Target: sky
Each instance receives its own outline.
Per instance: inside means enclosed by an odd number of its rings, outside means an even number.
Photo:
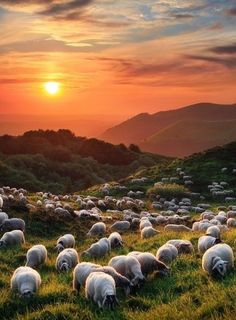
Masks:
[[[236,103],[236,3],[232,0],[163,0],[157,1],[149,0],[28,0],[0,0],[0,115],[32,115],[40,117],[57,117],[61,120],[67,116],[96,119],[114,123],[141,112],[153,113],[158,111],[176,108],[199,102]],[[54,96],[50,96],[45,92],[44,83],[48,81],[57,81],[60,85],[59,93]],[[96,127],[96,121],[90,125]]]

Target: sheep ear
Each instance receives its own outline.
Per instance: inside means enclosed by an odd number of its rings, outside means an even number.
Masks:
[[[213,270],[217,269],[220,264],[222,264],[222,261],[220,260],[221,261],[217,261],[213,267],[212,270]]]

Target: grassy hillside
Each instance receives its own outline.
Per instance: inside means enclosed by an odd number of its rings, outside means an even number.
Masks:
[[[140,145],[142,150],[157,153],[162,153],[169,156],[185,157],[202,150],[206,150],[214,146],[220,146],[236,140],[236,120],[227,120],[225,121],[180,121],[145,139]]]
[[[89,246],[93,240],[85,237],[86,232],[92,223],[73,221],[61,221],[52,216],[48,216],[41,212],[26,214],[10,212],[11,216],[19,216],[24,218],[27,224],[26,243],[22,248],[0,249],[0,266],[1,270],[0,277],[0,312],[2,320],[72,320],[76,319],[97,320],[108,320],[112,319],[125,320],[151,320],[155,319],[170,320],[201,320],[205,319],[224,320],[234,319],[236,308],[236,276],[234,271],[221,280],[209,278],[201,269],[201,257],[196,253],[192,255],[181,255],[171,266],[171,273],[169,277],[161,278],[151,276],[145,285],[137,293],[126,298],[121,291],[117,291],[120,304],[115,311],[103,311],[98,309],[96,305],[86,299],[83,288],[79,295],[72,291],[72,276],[71,272],[60,274],[56,272],[54,267],[56,256],[54,248],[57,237],[64,233],[71,232],[76,236],[77,242],[76,248],[79,253]],[[42,243],[48,248],[49,256],[48,262],[39,269],[42,279],[42,285],[38,295],[28,300],[23,300],[9,290],[10,279],[14,269],[25,263],[25,254],[32,244]],[[152,239],[141,241],[139,232],[124,233],[125,246],[123,249],[113,250],[110,256],[95,261],[105,265],[113,255],[125,254],[132,250],[149,251],[155,254],[157,249],[169,239],[176,237],[176,234],[164,233],[160,227],[161,233]],[[236,248],[234,242],[236,235],[234,230],[224,234],[223,239],[233,247],[235,252]],[[179,234],[180,238],[188,239],[193,242],[196,250],[197,239],[200,235],[198,232],[193,234]],[[53,222],[53,228],[50,227]]]

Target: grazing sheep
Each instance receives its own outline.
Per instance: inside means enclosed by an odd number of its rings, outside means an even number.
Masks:
[[[108,239],[110,243],[111,248],[123,247],[123,241],[121,236],[118,232],[114,232],[110,234],[108,238]]]
[[[147,219],[149,218],[143,218],[145,219],[141,219],[139,229],[140,227],[140,231],[141,230],[146,227],[152,227],[152,223]]]
[[[119,232],[123,232],[126,231],[130,229],[130,222],[126,221],[117,221],[110,227],[111,229],[111,230]]]
[[[66,234],[64,235],[57,240],[57,243],[56,248],[58,252],[60,252],[64,250],[66,248],[74,248],[75,246],[75,239],[73,235],[71,234]]]
[[[101,236],[105,234],[106,230],[106,226],[104,222],[97,222],[99,223],[95,223],[91,228],[87,234],[89,236]]]
[[[204,254],[202,258],[202,266],[203,270],[207,272],[210,276],[216,275],[225,276],[228,270],[232,269],[234,266],[234,257],[232,248],[228,245],[223,243],[223,244],[220,243],[208,249]]]
[[[92,272],[88,277],[86,281],[85,290],[86,298],[90,298],[91,299],[97,304],[98,304],[99,308],[104,308],[113,309],[118,302],[117,298],[116,297],[116,291],[115,282],[113,278],[109,275],[102,272]]]
[[[221,242],[220,240],[215,238],[216,237],[208,236],[201,236],[198,241],[198,250],[200,254],[204,254],[206,250],[207,250],[216,244]]]
[[[176,232],[192,232],[192,229],[191,229],[184,225],[171,224],[167,224],[164,228],[165,231]]]
[[[230,228],[235,228],[236,226],[236,219],[234,218],[229,218],[227,221],[227,227]]]
[[[147,226],[149,227],[144,227],[141,231],[141,238],[144,239],[152,237],[158,234],[160,232],[156,230],[151,226]]]
[[[15,230],[8,232],[4,233],[4,234],[0,240],[0,247],[5,246],[17,245],[21,245],[25,243],[25,239],[24,234],[21,230]]]
[[[155,271],[157,271],[161,274],[163,275],[167,275],[169,272],[169,268],[162,262],[157,259],[152,253],[146,252],[141,252],[139,253],[135,251],[129,253],[128,256],[132,256],[136,258],[139,262],[141,266],[141,270],[143,275],[146,277],[150,274],[151,274]]]
[[[157,250],[156,257],[158,260],[166,264],[170,263],[177,258],[178,254],[178,251],[176,247],[172,244],[168,243],[166,243]]]
[[[4,212],[0,212],[0,225],[3,225],[1,224],[5,221],[4,220],[8,219],[8,215]]]
[[[138,260],[133,256],[126,256],[122,255],[120,256],[116,256],[111,259],[107,265],[113,267],[116,271],[127,278],[131,281],[132,285],[137,286],[141,285],[145,280],[145,278],[141,270],[141,266]]]
[[[21,297],[26,298],[30,297],[38,291],[39,287],[41,284],[41,278],[38,272],[35,270],[29,267],[20,267],[15,270],[11,279],[11,289],[18,292],[19,293]]]
[[[220,229],[218,226],[210,226],[206,231],[206,235],[208,235],[217,238],[215,239],[219,239],[221,238]]]
[[[26,257],[27,259],[26,266],[33,268],[36,268],[41,265],[44,264],[47,258],[47,250],[45,246],[43,245],[34,245],[34,246],[30,248],[27,252]]]
[[[79,260],[78,254],[76,250],[71,248],[66,248],[68,249],[65,249],[61,252],[59,254],[56,260],[56,267],[57,271],[68,271],[68,270],[73,268],[78,264]]]
[[[3,206],[3,199],[0,195],[0,208],[4,207]]]
[[[1,227],[0,225],[1,231],[5,231],[20,230],[24,232],[25,230],[25,223],[23,219],[17,218],[12,218],[10,219],[5,219],[1,225]]]
[[[91,245],[89,249],[88,249],[82,253],[82,256],[86,256],[96,258],[100,258],[106,255],[111,249],[109,240],[107,238],[103,238],[101,239],[95,243]]]
[[[190,254],[194,252],[194,248],[192,244],[189,240],[176,239],[172,239],[168,241],[167,240],[167,244],[171,244],[175,246],[177,248],[178,252],[178,254]]]

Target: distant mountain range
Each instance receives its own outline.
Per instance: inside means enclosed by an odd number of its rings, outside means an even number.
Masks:
[[[236,140],[236,104],[227,105],[207,103],[201,103],[174,110],[158,112],[154,114],[142,113],[105,131],[99,138],[115,144],[122,143],[129,144],[134,143],[140,146],[142,150],[174,157],[184,157],[216,146],[225,144]]]

